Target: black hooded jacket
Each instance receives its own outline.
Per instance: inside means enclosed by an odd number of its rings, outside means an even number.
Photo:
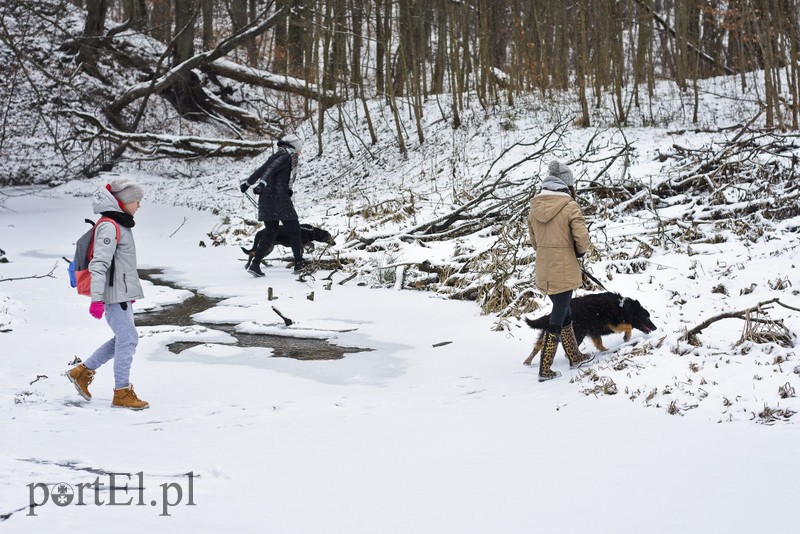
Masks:
[[[291,199],[290,181],[292,170],[292,158],[286,149],[279,149],[247,179],[247,183],[252,186],[263,180],[265,185],[259,196],[258,209],[258,220],[263,221],[272,221],[299,220]]]

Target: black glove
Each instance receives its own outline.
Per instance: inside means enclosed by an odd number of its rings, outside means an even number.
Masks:
[[[290,188],[288,191],[288,195],[290,198],[293,194],[293,192]]]
[[[246,181],[241,183],[240,188],[241,192],[244,193],[248,190],[249,186],[249,185]]]
[[[257,195],[259,195],[263,192],[265,185],[263,182],[256,185],[257,186],[253,189],[253,193]]]

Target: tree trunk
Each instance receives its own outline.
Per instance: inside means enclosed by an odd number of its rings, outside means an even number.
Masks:
[[[175,21],[173,37],[175,42],[173,57],[173,65],[177,65],[194,56],[194,41],[195,33],[194,26],[197,15],[197,0],[175,0]]]
[[[447,20],[447,4],[448,0],[438,0],[436,12],[436,49],[434,57],[434,62],[433,71],[431,79],[431,93],[436,94],[441,94],[444,90],[445,69],[447,68],[447,39],[448,35]]]
[[[272,53],[272,70],[278,74],[287,74],[287,38],[288,30],[287,30],[289,14],[287,13],[284,19],[279,22],[275,27],[274,38]],[[289,7],[292,0],[276,0],[276,5],[284,7]]]
[[[79,61],[93,68],[97,59],[97,48],[101,39],[105,33],[105,24],[108,8],[108,0],[86,0],[86,6],[87,14],[80,44]]]
[[[201,0],[202,26],[202,42],[204,51],[211,50],[215,46],[214,37],[214,25],[213,21],[214,17],[214,0]]]
[[[123,13],[126,20],[130,20],[130,27],[140,32],[147,33],[149,26],[147,6],[145,0],[124,0],[123,9]]]
[[[313,30],[307,21],[312,15],[311,10],[307,9],[306,3],[310,0],[293,0],[293,8],[288,14],[287,52],[288,56],[287,61],[289,74],[293,76],[303,76],[307,60],[306,56],[305,43],[308,39],[310,34]]]
[[[586,2],[582,0],[578,2],[577,8],[578,22],[576,32],[576,68],[579,104],[581,108],[581,116],[578,120],[578,125],[582,127],[589,127],[591,122],[590,119],[588,103],[586,93],[586,76],[588,61],[586,15]]]
[[[362,70],[361,58],[362,40],[362,31],[364,12],[364,0],[349,0],[352,28],[351,32],[352,36],[351,53],[350,82],[353,86],[360,93],[361,88]]]

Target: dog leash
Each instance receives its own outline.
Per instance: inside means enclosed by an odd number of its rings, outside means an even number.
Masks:
[[[587,270],[585,268],[581,262],[580,266],[583,273],[585,275],[593,282],[599,286],[601,288],[606,291],[610,292],[602,283]]]
[[[256,202],[254,200],[247,192],[243,192],[243,194],[251,203],[254,207],[258,208],[258,206]]]

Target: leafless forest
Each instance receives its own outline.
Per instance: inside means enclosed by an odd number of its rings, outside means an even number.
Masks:
[[[315,120],[320,131],[337,106],[362,102],[373,143],[378,135],[372,127],[367,101],[381,99],[396,122],[398,150],[405,153],[407,136],[400,135],[402,109],[412,109],[413,139],[424,144],[423,103],[440,97],[453,128],[459,128],[466,94],[485,109],[511,105],[522,94],[565,94],[576,103],[576,126],[593,127],[592,108],[611,103],[616,126],[626,126],[631,112],[652,97],[658,80],[671,80],[687,95],[697,94],[697,80],[720,75],[739,75],[742,85],[754,84],[754,71],[764,89],[759,95],[763,126],[780,130],[798,129],[798,65],[800,41],[798,1],[787,0],[229,0],[0,0],[0,73],[3,77],[1,151],[14,134],[13,119],[26,105],[19,92],[34,91],[39,114],[32,129],[51,139],[66,162],[73,142],[86,145],[88,132],[104,145],[79,166],[64,165],[76,174],[91,175],[109,168],[128,151],[150,152],[170,157],[238,156],[260,150],[297,121]],[[153,116],[154,101],[167,103],[181,120],[216,124],[219,135],[190,135]],[[166,144],[158,139],[161,133],[180,136]]]

